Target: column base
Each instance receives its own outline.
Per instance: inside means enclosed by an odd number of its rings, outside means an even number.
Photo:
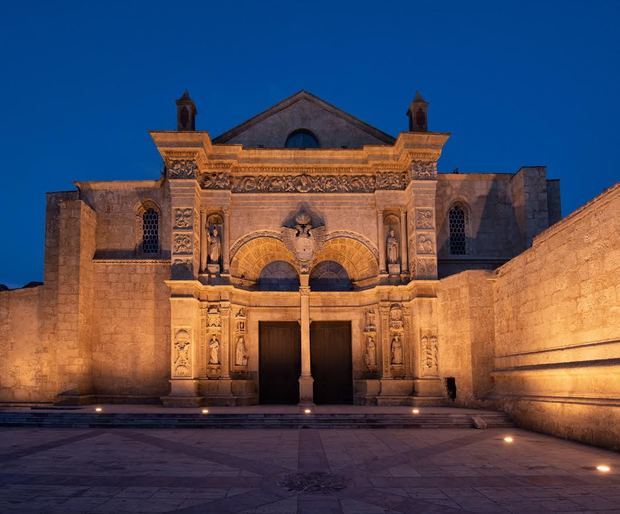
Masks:
[[[313,389],[314,379],[310,376],[300,376],[299,381],[299,406],[310,406],[314,405],[313,398]]]
[[[169,395],[160,398],[164,407],[198,407],[202,405],[203,397],[198,395],[198,381],[191,379],[170,379],[171,389]]]

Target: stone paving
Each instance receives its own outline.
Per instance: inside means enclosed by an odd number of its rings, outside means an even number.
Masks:
[[[211,430],[0,428],[0,513],[22,512],[91,513],[158,512],[193,513],[330,513],[495,512],[599,511],[620,512],[620,454],[517,429],[367,430]],[[597,464],[610,465],[612,471],[606,474],[596,471]],[[515,439],[510,445],[502,439],[509,434]]]

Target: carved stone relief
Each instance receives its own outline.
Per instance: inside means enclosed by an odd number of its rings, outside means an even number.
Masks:
[[[417,254],[427,254],[431,255],[435,253],[434,250],[434,245],[433,236],[429,234],[417,234],[417,244],[416,246]]]
[[[435,278],[437,275],[436,259],[432,258],[416,258],[415,263],[415,273],[417,278]]]
[[[366,347],[364,356],[364,360],[368,371],[372,372],[376,370],[377,364],[376,341],[376,335],[372,334],[368,334],[366,340]]]
[[[294,217],[295,227],[282,226],[282,239],[287,248],[293,253],[299,262],[302,271],[307,270],[314,256],[320,249],[324,243],[325,239],[325,226],[321,226],[313,227],[310,215],[302,210]]]
[[[433,335],[424,335],[421,340],[422,344],[423,366],[426,373],[437,375],[438,371],[438,346],[437,337]]]
[[[427,209],[417,208],[415,213],[416,219],[415,227],[419,229],[433,229],[433,209]]]
[[[234,365],[238,368],[242,368],[241,371],[243,371],[247,368],[249,359],[249,352],[248,352],[245,338],[246,336],[246,314],[245,310],[242,306],[235,315],[235,352]]]
[[[197,170],[197,165],[194,160],[182,159],[177,160],[170,160],[166,166],[169,178],[176,179],[188,179],[195,178]]]
[[[216,329],[219,331],[221,328],[221,319],[220,310],[217,305],[209,305],[207,312],[207,326],[209,330]]]
[[[213,334],[209,342],[209,356],[208,365],[220,365],[220,343],[218,338]]]
[[[403,313],[402,306],[398,304],[393,304],[390,308],[389,316],[390,320],[390,330],[394,332],[402,332],[404,328],[403,321]]]
[[[191,377],[191,336],[188,329],[180,329],[175,332],[174,342],[173,376],[181,378]]]
[[[193,243],[193,239],[191,234],[185,233],[175,233],[173,243],[173,252],[176,254],[192,254]]]
[[[178,229],[191,229],[193,226],[193,208],[176,208],[174,211],[174,217],[175,219],[173,228]]]
[[[375,317],[375,313],[374,309],[370,309],[365,312],[366,321],[366,326],[365,324],[364,332],[375,332],[376,330]]]
[[[420,180],[432,180],[436,178],[437,172],[437,165],[435,161],[428,161],[414,160],[411,164],[411,179]]]
[[[247,367],[249,357],[245,343],[245,339],[243,335],[238,335],[237,339],[235,351],[235,365],[239,367]]]
[[[230,177],[228,173],[217,172],[215,173],[206,173],[201,176],[201,186],[203,189],[218,190],[223,190],[230,189],[231,183]]]

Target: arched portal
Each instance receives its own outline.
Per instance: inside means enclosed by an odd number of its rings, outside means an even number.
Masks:
[[[258,289],[262,291],[298,291],[300,286],[300,281],[296,270],[289,262],[277,260],[267,264],[260,273],[257,284]]]
[[[333,261],[322,261],[315,266],[310,273],[309,282],[311,290],[316,291],[348,291],[354,289],[351,280],[345,268],[337,262]]]

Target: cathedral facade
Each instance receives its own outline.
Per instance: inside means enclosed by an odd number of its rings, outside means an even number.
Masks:
[[[102,402],[148,402],[174,406],[339,403],[378,405],[443,404],[451,400],[470,405],[497,394],[506,377],[498,371],[496,339],[504,321],[497,319],[498,282],[514,261],[532,252],[541,233],[560,220],[559,181],[547,179],[545,167],[524,167],[514,173],[438,173],[437,162],[450,134],[428,131],[428,105],[418,93],[407,110],[408,128],[394,138],[303,90],[216,138],[196,129],[197,107],[186,92],[177,102],[177,130],[150,132],[163,161],[163,174],[149,181],[76,182],[76,190],[47,195],[45,285],[2,293],[3,366],[0,381],[1,401],[77,403]],[[512,277],[513,287],[524,278]]]

